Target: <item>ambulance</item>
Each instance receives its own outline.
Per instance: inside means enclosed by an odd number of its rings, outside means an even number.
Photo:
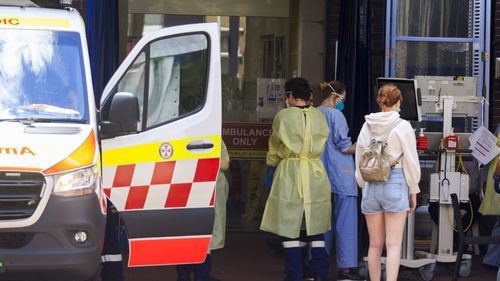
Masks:
[[[104,238],[107,198],[120,214],[128,239],[128,263],[129,267],[198,263],[204,260],[210,242],[214,216],[215,185],[219,167],[221,139],[221,90],[219,33],[217,24],[196,24],[163,29],[150,33],[138,42],[114,74],[96,103],[91,80],[91,70],[83,20],[75,9],[52,9],[0,6],[0,280],[93,280],[98,272]]]

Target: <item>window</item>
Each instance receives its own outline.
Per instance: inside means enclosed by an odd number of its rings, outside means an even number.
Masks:
[[[413,78],[417,75],[430,76],[471,76],[477,78],[477,84],[476,93],[489,99],[489,75],[490,71],[488,59],[490,44],[490,20],[491,0],[387,0],[386,45],[387,53],[385,67],[385,76],[392,77]],[[487,104],[484,109],[480,109],[478,118],[484,120],[484,125],[488,126],[489,112]]]
[[[137,96],[139,102],[141,126],[142,130],[154,127],[191,114],[201,109],[205,100],[208,60],[208,38],[201,34],[190,34],[157,40],[146,46],[119,82],[116,92],[128,92]]]
[[[438,76],[473,76],[473,43],[441,42],[427,42],[405,41],[398,41],[396,44],[396,77],[409,77],[413,78],[417,75]]]
[[[73,122],[88,122],[89,116],[86,82],[81,45],[80,36],[77,32],[57,31],[33,30],[26,29],[22,30],[1,29],[0,35],[0,120],[21,118],[32,119],[51,119],[56,121]]]
[[[430,75],[457,76],[461,75],[478,77],[481,85],[485,76],[485,66],[481,60],[481,52],[486,51],[488,46],[487,42],[489,30],[484,28],[486,8],[485,4],[478,0],[388,0],[388,11],[389,15],[387,25],[387,47],[391,55],[387,56],[386,67],[386,76],[392,76],[408,78],[412,78],[416,75]]]
[[[467,0],[400,0],[398,4],[397,29],[397,34],[400,36],[440,37],[465,38],[470,37],[473,15],[472,17],[473,7],[471,1]]]
[[[129,69],[122,78],[118,84],[118,92],[128,92],[133,94],[137,96],[139,103],[140,115],[140,120],[142,120],[144,103],[144,95],[145,61],[146,56],[144,52],[141,52]]]
[[[208,55],[208,44],[207,38],[203,35],[190,35],[188,36],[177,37],[160,40],[152,43],[150,49],[149,70],[150,68],[149,81],[147,128],[152,127],[189,114],[201,108],[204,102]]]

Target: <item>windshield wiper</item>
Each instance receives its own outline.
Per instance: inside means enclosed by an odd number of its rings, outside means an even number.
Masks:
[[[4,119],[0,121],[17,122],[19,122],[25,125],[31,125],[34,123],[79,123],[83,124],[87,123],[87,120],[83,119],[62,118],[13,118],[9,119]]]

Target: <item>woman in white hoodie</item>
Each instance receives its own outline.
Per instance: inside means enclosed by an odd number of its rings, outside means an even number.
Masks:
[[[370,114],[364,117],[366,121],[361,130],[357,140],[356,157],[356,170],[355,174],[358,185],[363,189],[361,208],[366,220],[370,239],[368,255],[368,267],[371,281],[379,281],[381,276],[381,256],[385,241],[387,257],[386,262],[386,281],[396,281],[398,274],[403,233],[407,212],[416,209],[416,194],[420,192],[419,185],[421,172],[416,147],[415,133],[409,122],[399,118],[399,112],[402,100],[401,92],[395,85],[387,84],[380,88],[377,98],[377,102],[382,112]],[[392,131],[388,132],[385,152],[389,155],[394,166],[387,182],[365,182],[359,171],[362,151],[367,148],[372,137],[382,137],[392,126]]]

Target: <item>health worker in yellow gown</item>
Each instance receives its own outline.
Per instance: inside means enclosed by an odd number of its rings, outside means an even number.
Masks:
[[[285,85],[289,107],[278,112],[273,123],[273,131],[269,141],[269,151],[267,155],[267,165],[276,168],[269,197],[266,204],[260,229],[282,236],[284,240],[286,281],[302,281],[302,258],[300,246],[301,242],[311,242],[311,268],[317,280],[327,280],[328,270],[328,261],[325,249],[324,234],[330,227],[331,220],[330,185],[321,157],[329,134],[329,128],[322,112],[307,104],[311,94],[311,88],[307,81],[301,78],[292,78]]]

